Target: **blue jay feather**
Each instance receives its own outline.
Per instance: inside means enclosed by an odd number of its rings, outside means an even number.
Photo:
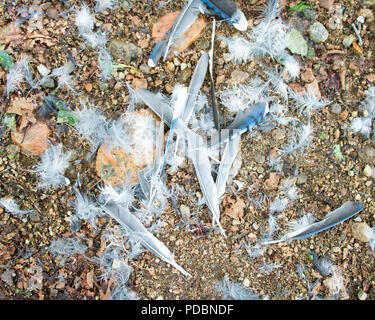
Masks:
[[[221,145],[239,136],[247,131],[251,130],[254,126],[262,122],[265,115],[268,111],[268,103],[264,102],[259,102],[252,107],[245,111],[238,114],[235,120],[230,127],[221,131],[220,136],[220,140],[209,147],[211,148],[216,147]]]
[[[289,241],[306,238],[330,228],[352,217],[362,211],[364,208],[363,204],[358,202],[348,201],[343,204],[342,206],[331,212],[327,214],[323,220],[310,224],[305,227],[300,228],[287,234],[282,238],[278,240],[264,242],[261,244],[270,244],[285,241]]]
[[[202,0],[202,1],[211,11],[215,12],[215,16],[222,19],[229,20],[230,20],[231,16],[236,12],[237,8],[236,4],[231,1],[225,0]]]
[[[216,18],[225,20],[233,25],[237,29],[241,31],[245,31],[248,25],[247,20],[243,13],[237,6],[235,3],[229,0],[201,0],[204,5],[208,8],[204,12],[209,15],[214,15]]]
[[[154,47],[149,57],[148,62],[148,66],[152,68],[156,66],[159,61],[161,57],[165,52],[167,47],[167,43],[165,39],[159,41]]]
[[[325,230],[334,226],[352,217],[363,210],[364,208],[363,204],[356,202],[347,201],[342,206],[331,212],[326,215],[325,219],[318,222],[312,224],[302,231],[300,231],[295,234],[291,234],[291,238],[292,240],[305,238]]]

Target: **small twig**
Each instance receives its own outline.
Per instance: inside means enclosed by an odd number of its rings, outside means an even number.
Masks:
[[[88,187],[87,190],[88,191],[90,191],[97,185],[102,181],[102,179],[98,179],[93,185]]]
[[[326,55],[337,54],[341,54],[345,55],[347,53],[346,50],[330,50],[326,52]]]

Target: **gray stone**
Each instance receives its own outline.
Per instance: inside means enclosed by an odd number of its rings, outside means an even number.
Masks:
[[[287,34],[286,39],[286,45],[287,47],[292,53],[297,54],[304,56],[306,56],[308,51],[308,46],[306,41],[298,30],[294,29],[293,29]]]
[[[127,63],[131,63],[131,60],[135,59],[141,55],[142,55],[142,49],[135,45],[131,43],[126,43],[125,41],[118,39],[114,39],[108,44],[108,49],[115,60],[120,59],[118,60],[123,60]]]
[[[367,164],[364,169],[363,172],[363,174],[367,177],[371,177],[373,173],[373,171],[370,165]]]
[[[150,67],[149,69],[148,65],[144,64],[142,64],[139,68],[140,71],[145,74],[149,74],[150,72]]]
[[[343,45],[345,48],[349,48],[356,39],[356,36],[351,34],[351,35],[344,37],[343,42],[342,40]]]
[[[258,154],[257,153],[254,157],[254,159],[257,163],[262,164],[265,162],[265,156]]]
[[[328,36],[329,35],[327,30],[324,26],[324,25],[319,22],[314,22],[316,23],[312,24],[308,30],[309,34],[311,40],[315,42],[323,42],[327,40]]]
[[[358,294],[359,301],[360,300],[366,300],[367,298],[367,294],[363,291],[361,290]]]
[[[37,66],[37,69],[39,73],[43,76],[47,76],[51,72],[45,65],[41,64]]]
[[[302,173],[298,175],[296,182],[297,185],[301,185],[306,183],[308,178],[306,174]]]
[[[185,205],[181,205],[180,207],[180,211],[183,218],[186,220],[190,218],[190,211],[189,207],[188,207]]]
[[[1,275],[0,279],[4,282],[10,286],[13,286],[13,281],[12,277],[13,271],[12,269],[6,269],[6,271],[4,271]]]
[[[303,11],[303,13],[304,17],[309,20],[311,20],[311,21],[316,19],[317,17],[317,13],[313,10],[314,9],[308,8]]]
[[[47,15],[48,17],[53,19],[57,17],[58,16],[58,12],[56,8],[48,8],[46,14],[47,12]]]
[[[43,79],[40,84],[42,86],[40,87],[49,88],[53,88],[55,87],[55,83],[53,79],[49,77],[47,77]]]
[[[123,0],[125,1],[122,1],[120,5],[123,10],[128,11],[132,9],[133,7],[132,3],[128,0]]]
[[[189,69],[186,69],[182,70],[178,73],[176,78],[177,82],[181,83],[182,84],[187,83],[190,78],[191,74],[191,70]]]
[[[336,114],[340,114],[342,110],[341,106],[340,105],[336,103],[337,104],[333,104],[331,108],[331,111]]]
[[[209,48],[210,46],[210,42],[208,41],[201,41],[199,42],[195,45],[196,49],[201,50],[205,50]]]

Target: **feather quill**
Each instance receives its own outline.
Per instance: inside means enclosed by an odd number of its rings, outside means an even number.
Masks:
[[[150,168],[146,167],[146,168],[137,172],[140,186],[145,197],[151,201],[152,201],[153,188],[152,177],[160,176],[161,170],[163,153],[164,131],[164,123],[160,121],[158,136],[157,134],[155,145],[155,153],[153,166]]]
[[[181,12],[177,17],[171,29],[169,37],[164,55],[163,61],[165,61],[168,55],[169,50],[172,45],[176,40],[180,38],[183,33],[188,30],[188,29],[195,21],[198,17],[200,11],[199,7],[201,3],[201,0],[189,0],[189,3],[185,5]]]
[[[362,211],[364,208],[363,204],[356,202],[348,201],[340,207],[333,211],[327,214],[323,220],[313,223],[308,224],[308,225],[291,232],[290,232],[280,239],[278,240],[263,242],[264,245],[269,244],[286,241],[291,241],[308,237],[323,231],[336,225],[352,217]]]
[[[147,230],[137,217],[136,217],[127,210],[113,203],[109,203],[101,208],[111,217],[115,220],[131,234],[139,239],[143,246],[161,259],[168,263],[174,267],[184,275],[188,277],[192,277],[191,275],[175,262],[173,255],[169,249],[158,239]]]
[[[217,176],[216,181],[218,197],[220,198],[224,193],[227,180],[229,176],[230,170],[239,150],[240,144],[240,135],[230,140],[226,143],[219,167]],[[229,130],[236,126],[240,123],[242,117],[240,111],[236,116],[234,120],[228,128]]]

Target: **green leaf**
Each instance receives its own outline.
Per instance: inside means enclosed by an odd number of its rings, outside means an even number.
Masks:
[[[341,150],[341,146],[339,144],[335,144],[337,145],[334,145],[334,149],[333,154],[338,161],[344,161],[345,159],[345,158],[342,154]]]
[[[309,56],[310,57],[315,56],[315,52],[314,48],[309,47],[308,49],[307,56]]]
[[[14,65],[13,59],[5,52],[7,51],[1,50],[0,51],[0,64],[4,67],[5,67],[9,69]]]
[[[8,157],[9,159],[18,158],[19,158],[19,153],[11,153],[13,154],[9,154]]]
[[[74,126],[76,122],[76,118],[70,111],[62,109],[60,109],[58,113],[57,119],[57,123],[67,123],[72,126]]]
[[[6,126],[8,130],[12,130],[12,131],[16,132],[16,114],[5,114],[5,115],[2,121],[5,126]]]
[[[321,133],[319,137],[321,140],[325,140],[326,139],[326,135],[323,131],[323,133]]]
[[[76,118],[74,114],[67,110],[63,107],[62,103],[59,102],[56,104],[59,110],[58,112],[57,119],[57,123],[67,123],[72,126],[74,126],[76,122]]]
[[[300,2],[295,6],[290,8],[289,7],[289,11],[296,11],[301,12],[308,8],[311,4],[304,2],[306,1],[302,1]]]

